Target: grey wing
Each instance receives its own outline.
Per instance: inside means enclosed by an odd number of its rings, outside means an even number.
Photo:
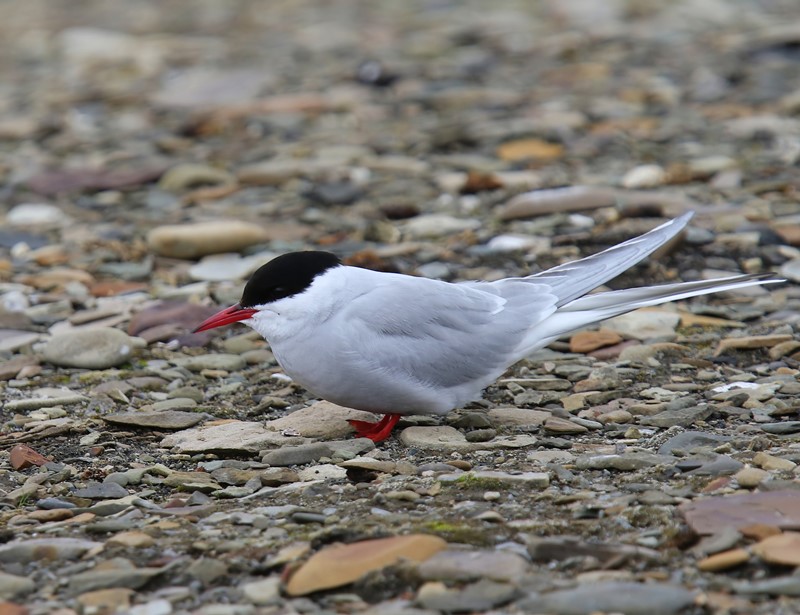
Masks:
[[[679,233],[686,226],[694,213],[688,212],[640,236],[629,240],[586,258],[570,262],[524,278],[532,282],[547,283],[558,298],[558,307],[562,306],[578,298],[628,269],[652,253]]]
[[[372,373],[400,374],[424,387],[451,388],[477,384],[478,390],[484,388],[517,359],[516,348],[532,324],[555,311],[555,298],[544,293],[534,293],[533,285],[521,281],[516,283],[528,297],[522,302],[516,293],[500,292],[497,286],[482,283],[454,284],[417,278],[410,282],[380,286],[353,302],[343,316],[349,319],[347,329],[355,338],[341,341],[354,352],[361,352],[360,362]],[[366,312],[365,305],[381,305],[381,309]]]

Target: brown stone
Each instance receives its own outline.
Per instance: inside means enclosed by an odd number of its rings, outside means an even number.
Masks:
[[[697,563],[697,567],[701,570],[711,572],[722,571],[745,563],[749,560],[750,554],[744,549],[738,548],[715,554],[705,558]]]
[[[396,563],[402,559],[418,562],[424,561],[445,548],[448,544],[443,539],[430,535],[418,534],[363,541],[345,545],[333,545],[322,549],[301,566],[289,581],[286,587],[287,593],[292,596],[305,595],[319,590],[333,588],[352,583],[368,573]]]
[[[570,351],[577,353],[587,353],[603,347],[615,345],[622,342],[623,338],[616,332],[605,329],[601,329],[596,331],[582,331],[573,335],[570,340]]]
[[[551,417],[546,419],[543,426],[545,432],[553,434],[579,434],[587,432],[588,430],[585,426],[575,423],[566,419],[562,419],[557,417]]]
[[[739,528],[739,532],[745,537],[757,540],[762,540],[768,537],[782,533],[781,529],[773,525],[761,524],[757,523]]]
[[[786,334],[777,334],[775,335],[749,336],[736,338],[727,338],[720,341],[714,353],[714,356],[719,356],[728,350],[744,350],[751,349],[770,348],[780,343],[789,341],[793,339],[792,335]]]
[[[727,496],[715,496],[693,500],[679,507],[691,527],[697,534],[706,535],[715,533],[726,527],[740,528],[757,524],[771,525],[781,528],[800,529],[800,491],[792,490],[776,491]]]
[[[127,610],[130,605],[131,597],[135,590],[124,588],[111,588],[109,589],[103,589],[87,592],[77,596],[77,601],[83,608],[83,612],[102,613],[113,613]]]
[[[10,464],[14,470],[20,470],[35,466],[41,466],[48,462],[49,460],[29,446],[23,444],[19,444],[12,448],[10,452]]]
[[[754,553],[764,560],[769,563],[792,566],[796,566],[800,565],[800,532],[785,532],[780,534],[768,537],[756,544],[752,548]]]
[[[55,508],[57,509],[41,510],[36,510],[27,514],[28,518],[44,523],[47,522],[59,521],[72,518],[74,514],[71,509],[61,508]]]
[[[541,140],[541,139],[530,138],[528,139],[522,139],[506,142],[499,146],[497,150],[498,157],[505,161],[519,161],[529,159],[543,161],[548,161],[561,158],[564,154],[564,149],[563,145]]]
[[[124,531],[117,534],[108,539],[106,543],[108,545],[115,545],[133,548],[143,548],[153,546],[155,542],[154,538],[145,532],[134,530],[129,531]]]

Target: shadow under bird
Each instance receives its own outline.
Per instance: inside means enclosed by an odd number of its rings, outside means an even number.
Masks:
[[[333,253],[306,250],[279,256],[259,268],[247,282],[240,302],[213,315],[194,330],[202,331],[240,321],[254,329],[268,341],[275,357],[288,375],[311,392],[338,405],[385,415],[380,422],[350,421],[359,436],[379,442],[387,438],[402,415],[429,414],[442,415],[475,399],[510,366],[567,333],[632,310],[700,295],[783,281],[768,274],[739,275],[723,278],[586,294],[636,264],[681,232],[692,217],[691,211],[644,234],[596,254],[533,275],[494,281],[455,283],[346,266]]]

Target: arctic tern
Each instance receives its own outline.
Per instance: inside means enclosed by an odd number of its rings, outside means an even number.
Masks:
[[[596,254],[525,277],[508,278],[490,282],[450,282],[346,266],[334,254],[320,251],[302,251],[281,255],[259,268],[246,283],[240,302],[213,315],[194,330],[201,331],[237,322],[250,326],[268,341],[276,359],[292,379],[320,397],[340,405],[385,415],[380,422],[350,421],[359,436],[379,442],[387,438],[402,415],[444,414],[480,397],[483,390],[513,364],[571,331],[640,308],[700,295],[781,281],[768,274],[739,275],[723,278],[586,294],[636,264],[684,230],[692,215],[691,211],[644,234]]]

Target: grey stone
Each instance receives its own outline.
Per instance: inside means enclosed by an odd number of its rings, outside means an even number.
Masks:
[[[514,582],[518,580],[526,573],[527,563],[524,558],[514,553],[499,551],[480,550],[476,551],[461,551],[449,550],[440,552],[422,563],[417,568],[418,575],[425,580],[450,581],[468,581],[484,578],[501,582]]]
[[[237,371],[243,369],[246,365],[245,359],[238,355],[219,353],[217,354],[207,354],[174,359],[172,362],[176,365],[183,367],[191,371],[198,372],[208,369],[209,370]]]
[[[493,582],[487,579],[483,579],[459,589],[449,589],[438,583],[430,583],[423,585],[418,594],[417,601],[423,608],[438,610],[446,612],[480,612],[488,610],[511,601],[518,595],[518,589],[509,584]]]
[[[481,223],[478,219],[472,218],[458,218],[444,214],[426,214],[417,216],[406,222],[403,226],[403,232],[413,239],[427,239],[436,238],[458,233],[469,230],[474,230],[480,227]]]
[[[172,568],[168,565],[161,568],[137,568],[130,562],[122,558],[114,558],[105,562],[103,568],[99,570],[96,568],[73,575],[69,578],[68,585],[71,592],[78,594],[103,589],[120,587],[134,589],[141,588],[151,580]]]
[[[43,353],[44,360],[58,366],[92,369],[105,369],[119,365],[131,359],[135,349],[144,345],[143,341],[132,338],[123,332],[113,328],[88,328],[59,334],[52,337],[45,346]]]
[[[676,426],[681,426],[685,427],[693,424],[697,422],[706,420],[715,410],[713,406],[705,405],[664,411],[652,416],[643,417],[639,420],[641,425],[665,428]]]
[[[800,282],[800,259],[795,259],[786,262],[779,268],[779,274],[783,277],[795,282]]]
[[[708,536],[703,537],[698,543],[691,548],[692,553],[699,557],[703,557],[731,549],[735,547],[742,538],[742,534],[732,526],[722,526],[720,530]]]
[[[682,460],[676,464],[677,468],[689,474],[705,476],[720,476],[733,474],[745,466],[743,463],[726,455],[710,455],[706,456],[696,456]]]
[[[587,615],[598,612],[621,613],[628,615],[670,615],[677,613],[691,605],[694,600],[694,594],[681,586],[655,583],[609,582],[583,584],[573,588],[532,595],[517,604],[523,612],[554,613],[561,615]]]
[[[739,594],[763,594],[779,596],[800,596],[800,576],[796,575],[787,575],[782,577],[753,581],[742,581],[733,583],[733,590]]]
[[[5,403],[4,407],[5,411],[21,412],[51,407],[69,405],[88,401],[88,398],[82,395],[74,394],[66,392],[68,394],[59,394],[51,390],[42,390],[43,396],[18,400],[10,400]]]
[[[112,424],[172,430],[177,429],[186,429],[195,425],[206,419],[208,415],[204,413],[185,412],[176,410],[153,412],[125,412],[106,415],[102,415],[103,420]]]
[[[331,447],[326,443],[309,443],[296,446],[286,446],[276,450],[268,452],[262,459],[262,462],[274,466],[280,466],[301,465],[317,461],[322,457],[326,457],[331,455]]]
[[[671,438],[662,444],[658,449],[658,453],[662,455],[671,455],[675,450],[690,453],[698,449],[703,449],[716,446],[731,441],[730,437],[724,435],[691,430],[685,431]]]
[[[627,471],[632,471],[651,467],[662,464],[669,464],[674,462],[675,458],[670,456],[658,455],[647,452],[627,452],[623,454],[596,455],[592,454],[579,456],[575,461],[576,468],[580,470],[593,469]]]
[[[467,442],[487,442],[492,440],[497,435],[497,431],[494,429],[477,429],[472,431],[467,432],[466,437]]]
[[[262,606],[271,605],[280,602],[281,598],[280,594],[281,580],[279,576],[275,576],[247,583],[239,586],[246,600],[256,605]]]
[[[96,482],[92,483],[88,483],[86,487],[74,491],[73,496],[90,499],[115,499],[124,497],[129,495],[128,491],[122,486],[115,482],[107,482],[99,483]]]
[[[425,450],[453,451],[462,452],[477,450],[490,450],[510,448],[522,448],[536,443],[536,438],[528,435],[510,436],[500,436],[487,443],[476,443],[468,442],[465,437],[460,431],[448,426],[439,426],[429,427],[415,426],[404,429],[399,436],[405,446],[419,448]]]
[[[549,475],[545,472],[527,472],[511,473],[499,471],[487,470],[481,470],[464,473],[457,473],[439,476],[438,479],[444,482],[463,481],[465,485],[469,485],[469,480],[478,481],[491,481],[506,484],[510,486],[524,486],[536,489],[546,489],[549,485]]]
[[[101,543],[75,538],[55,538],[35,538],[11,542],[0,546],[0,562],[25,564],[43,559],[52,560],[63,560],[76,559],[91,549],[102,547]]]
[[[10,600],[16,597],[25,595],[31,592],[36,588],[36,584],[33,580],[28,578],[0,572],[0,600]]]
[[[527,539],[527,550],[532,560],[536,562],[543,562],[560,561],[577,557],[581,558],[590,557],[603,563],[617,561],[621,559],[640,559],[652,561],[657,561],[661,559],[661,555],[658,551],[638,546],[609,542],[590,542],[574,536],[536,537],[532,536]]]
[[[219,560],[207,557],[201,557],[191,563],[186,571],[188,575],[198,580],[204,585],[208,585],[228,574],[228,566],[223,562]]]
[[[161,447],[172,448],[177,452],[186,453],[201,453],[242,452],[255,453],[265,449],[300,444],[306,442],[306,438],[286,436],[266,428],[262,422],[235,421],[216,425],[191,428],[168,435],[161,442]]]
[[[800,421],[784,421],[780,422],[760,424],[760,428],[765,432],[778,435],[792,434],[800,432]]]

